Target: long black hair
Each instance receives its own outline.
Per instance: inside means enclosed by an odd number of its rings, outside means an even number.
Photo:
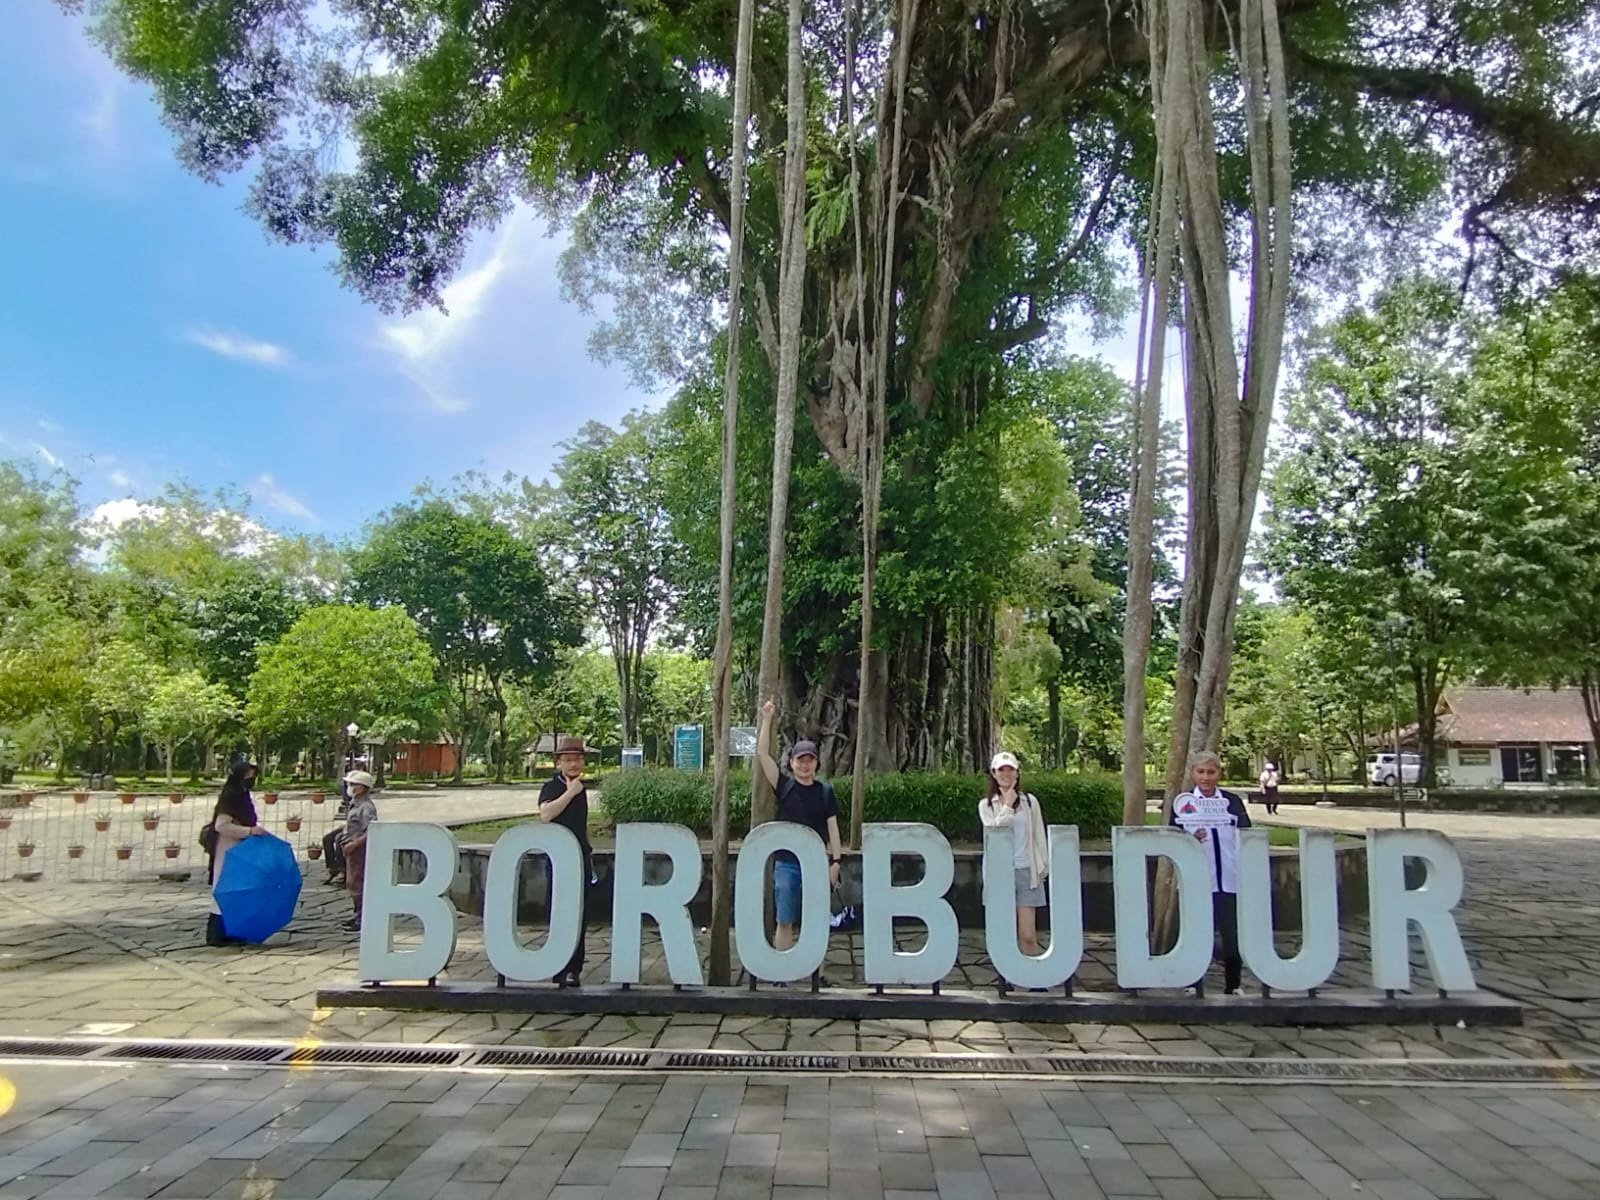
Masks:
[[[252,826],[257,824],[258,819],[246,776],[258,769],[255,764],[246,759],[242,759],[231,768],[219,795],[214,815],[226,815],[239,825]]]
[[[991,769],[987,772],[988,784],[988,792],[987,799],[992,801],[1001,793],[1001,787],[995,771]],[[1026,794],[1022,786],[1022,778],[1020,768],[1018,768],[1015,789],[1020,807]]]

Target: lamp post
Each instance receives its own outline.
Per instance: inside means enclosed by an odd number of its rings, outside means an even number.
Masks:
[[[360,731],[358,724],[352,720],[345,728],[347,739],[345,754],[345,764],[344,768],[345,774],[354,769],[354,750],[355,740]]]

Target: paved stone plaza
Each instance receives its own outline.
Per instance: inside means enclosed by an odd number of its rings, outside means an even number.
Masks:
[[[126,1069],[0,1063],[17,1104],[0,1122],[0,1197],[234,1197],[243,1200],[741,1200],[936,1200],[1083,1200],[1264,1198],[1268,1200],[1430,1200],[1586,1200],[1600,1194],[1600,1094],[1589,1091],[1065,1084],[876,1080],[693,1078],[623,1081],[487,1073]]]
[[[0,1037],[66,1035],[466,1045],[1117,1056],[1156,1074],[1152,1084],[901,1079],[672,1076],[634,1081],[513,1072],[177,1067],[0,1062],[0,1109],[12,1088],[16,1107],[0,1120],[0,1196],[316,1197],[655,1197],[881,1195],[1150,1197],[1600,1198],[1600,1093],[1583,1089],[1295,1086],[1182,1081],[1179,1059],[1351,1059],[1432,1059],[1600,1059],[1600,874],[1592,865],[1598,821],[1444,816],[1430,819],[1458,837],[1469,883],[1459,922],[1481,984],[1527,1005],[1523,1029],[1384,1027],[1340,1029],[1187,1024],[1118,1026],[1006,1022],[444,1014],[315,1008],[317,986],[354,977],[355,936],[339,928],[349,901],[312,872],[295,923],[265,947],[213,950],[201,944],[208,897],[200,883],[8,884],[0,890]],[[477,922],[463,919],[452,979],[487,977]],[[1393,820],[1382,815],[1305,809],[1285,816],[1353,830]],[[829,972],[850,983],[859,962],[859,935],[835,935]],[[1364,979],[1365,933],[1357,922],[1345,930],[1345,980]],[[975,938],[962,949],[962,972],[976,984],[988,971]],[[1107,969],[1105,943],[1093,945],[1084,986]],[[589,978],[604,979],[603,938],[595,938]]]

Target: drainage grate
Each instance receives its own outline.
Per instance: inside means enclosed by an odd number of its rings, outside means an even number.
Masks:
[[[646,1051],[558,1048],[554,1049],[491,1049],[480,1052],[471,1064],[477,1067],[540,1068],[613,1068],[638,1069],[647,1067],[652,1055]]]
[[[84,1041],[59,1041],[44,1039],[0,1039],[0,1055],[20,1057],[88,1057],[101,1049],[104,1043]]]
[[[1390,1081],[1423,1082],[1431,1078],[1426,1069],[1414,1063],[1399,1061],[1253,1059],[1232,1061],[1231,1065],[1237,1077],[1267,1080],[1309,1080],[1367,1082]]]
[[[766,1052],[743,1053],[739,1052],[699,1052],[679,1051],[668,1054],[665,1065],[668,1069],[703,1070],[749,1070],[772,1071],[840,1072],[848,1068],[842,1055],[817,1055],[794,1053]]]
[[[1451,1082],[1582,1082],[1596,1077],[1596,1070],[1571,1063],[1518,1062],[1503,1060],[1452,1060],[1448,1061],[1431,1061],[1419,1067],[1429,1075]]]
[[[270,1063],[280,1060],[288,1048],[281,1045],[165,1042],[159,1043],[136,1042],[108,1047],[105,1057],[150,1060],[214,1061]]]
[[[377,1047],[317,1045],[296,1048],[286,1061],[291,1065],[327,1064],[366,1065],[439,1066],[454,1065],[462,1056],[462,1051],[455,1049],[434,1049],[403,1047]]]
[[[852,1060],[852,1069],[858,1071],[876,1071],[900,1073],[1033,1073],[1038,1070],[1033,1059],[976,1055],[965,1056],[949,1055],[874,1055],[856,1054]]]
[[[1175,1060],[1114,1056],[1084,1056],[1048,1056],[1044,1060],[1053,1071],[1066,1074],[1167,1075],[1182,1064],[1182,1060]]]

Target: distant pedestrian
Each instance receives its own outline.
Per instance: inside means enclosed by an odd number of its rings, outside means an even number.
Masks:
[[[379,816],[371,792],[375,780],[368,772],[356,770],[348,773],[343,780],[350,788],[350,803],[346,818],[342,845],[344,857],[345,883],[353,904],[353,918],[344,925],[346,929],[357,930],[361,928],[367,839],[371,825]]]
[[[257,765],[248,761],[240,761],[232,767],[222,788],[211,820],[208,852],[210,859],[209,878],[214,890],[222,875],[226,854],[235,846],[249,837],[265,835],[268,831],[259,825],[257,813],[250,790],[257,775]],[[219,906],[214,899],[207,923],[206,942],[208,946],[239,945],[243,940],[227,936]]]
[[[1038,955],[1037,910],[1047,904],[1045,882],[1048,872],[1048,848],[1046,828],[1040,805],[1034,796],[1021,790],[1018,758],[1010,752],[1002,751],[994,755],[990,765],[988,795],[979,802],[978,811],[983,827],[1007,830],[1011,834],[1015,905],[1019,949],[1031,956]]]
[[[578,840],[582,853],[582,874],[579,891],[579,935],[576,947],[566,966],[552,980],[561,988],[581,988],[581,974],[585,963],[586,917],[587,890],[591,879],[592,851],[588,834],[588,804],[586,788],[582,779],[586,764],[587,748],[581,737],[560,738],[555,751],[556,773],[542,788],[539,798],[539,814],[542,821],[557,823],[568,829]],[[547,892],[550,906],[554,903],[554,870],[547,858],[546,862]]]
[[[772,730],[776,709],[775,701],[769,698],[762,706],[757,739],[757,760],[768,782],[776,794],[776,820],[798,823],[815,831],[827,847],[830,887],[836,889],[840,883],[842,844],[839,828],[839,806],[832,784],[817,777],[818,751],[814,741],[799,738],[791,748],[788,759],[789,773],[782,774],[772,752]],[[801,868],[794,853],[781,850],[774,854],[772,864],[775,919],[774,947],[780,951],[792,948],[801,912]]]
[[[1190,758],[1191,789],[1174,798],[1171,823],[1188,831],[1208,847],[1213,899],[1214,931],[1221,944],[1226,993],[1235,995],[1240,987],[1242,968],[1237,929],[1237,903],[1239,830],[1252,826],[1242,798],[1217,786],[1221,771],[1220,759],[1213,751],[1200,751]]]
[[[1276,814],[1278,810],[1280,777],[1274,762],[1267,761],[1259,779],[1259,783],[1268,815]]]

